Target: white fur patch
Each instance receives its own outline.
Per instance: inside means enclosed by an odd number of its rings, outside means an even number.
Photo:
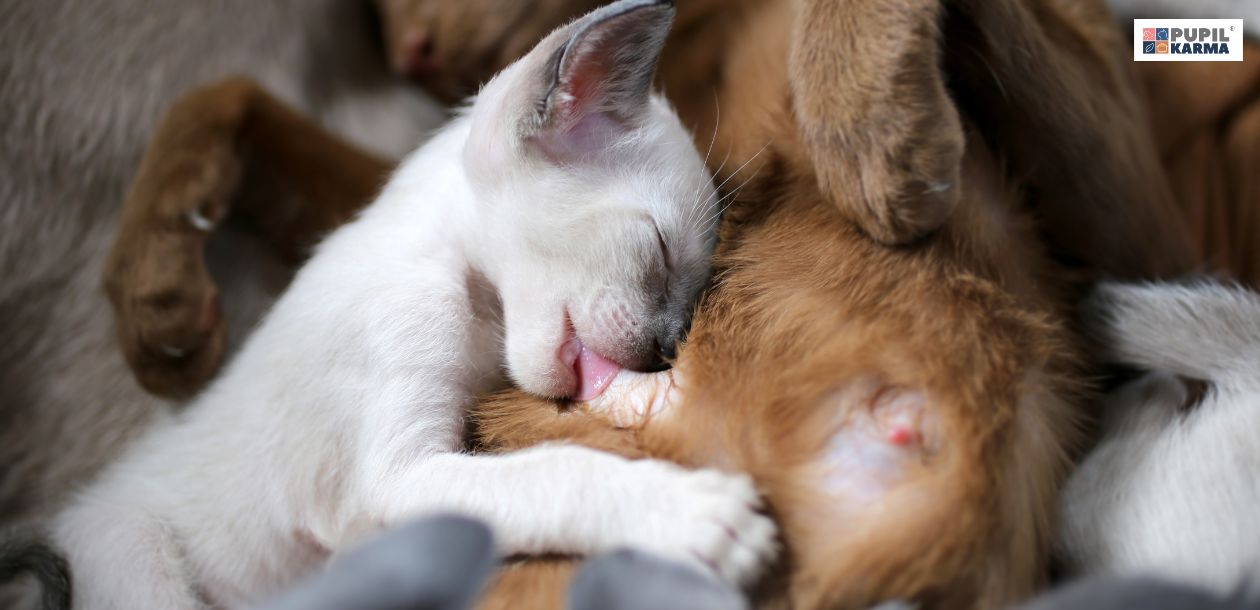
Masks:
[[[202,596],[217,606],[242,607],[290,583],[374,530],[432,513],[461,513],[488,523],[503,554],[591,553],[624,546],[645,548],[743,584],[758,574],[774,553],[774,524],[759,511],[758,493],[747,476],[687,470],[666,462],[628,459],[582,447],[549,445],[498,457],[462,453],[465,412],[479,394],[507,386],[504,372],[534,394],[564,395],[573,389],[573,372],[555,356],[572,332],[610,360],[648,353],[665,332],[677,329],[706,278],[717,226],[713,182],[682,124],[661,98],[643,92],[636,119],[607,151],[560,166],[531,155],[519,140],[523,113],[534,112],[545,71],[535,69],[567,35],[563,29],[488,84],[474,106],[403,162],[375,202],[324,241],[220,377],[177,418],[163,419],[55,518],[51,528],[75,575],[74,607],[199,609]],[[641,11],[671,11],[666,3],[625,0]],[[630,48],[612,61],[645,61]],[[641,25],[661,29],[669,23],[657,18]],[[567,27],[601,27],[586,20]]]
[[[1059,552],[1069,570],[1079,573],[1144,573],[1227,592],[1254,578],[1260,568],[1260,433],[1260,296],[1244,289],[1213,285],[1110,285],[1100,287],[1088,303],[1087,313],[1113,361],[1154,370],[1103,398],[1102,440],[1070,478],[1063,495],[1062,527]],[[1183,411],[1188,391],[1177,375],[1209,381],[1209,389],[1200,404]]]
[[[846,387],[827,399],[845,416],[826,446],[821,462],[824,468],[823,485],[834,496],[860,504],[876,503],[891,489],[906,480],[917,466],[926,464],[935,450],[936,436],[925,395],[917,390],[884,387],[872,380],[863,380]]]

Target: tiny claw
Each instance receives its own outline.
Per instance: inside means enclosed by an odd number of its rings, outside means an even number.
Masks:
[[[163,354],[171,358],[178,359],[182,359],[189,353],[188,350],[161,343],[159,346],[159,351]]]
[[[196,229],[200,231],[209,233],[215,228],[215,222],[203,214],[197,209],[186,212],[185,216],[186,220]]]

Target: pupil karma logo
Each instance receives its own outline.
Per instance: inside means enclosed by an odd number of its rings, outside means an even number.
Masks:
[[[1243,21],[1239,19],[1138,19],[1134,21],[1134,61],[1243,61]]]
[[[1165,54],[1169,53],[1170,47],[1169,42],[1170,32],[1170,28],[1143,28],[1143,53],[1148,54]]]

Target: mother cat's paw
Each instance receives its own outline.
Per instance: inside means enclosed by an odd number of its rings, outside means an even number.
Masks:
[[[148,391],[160,396],[178,398],[190,396],[200,389],[218,370],[225,350],[226,325],[219,312],[217,289],[205,267],[198,243],[186,244],[180,238],[154,232],[118,244],[107,268],[104,284],[114,310],[118,336],[123,353],[141,385]]]
[[[164,117],[151,142],[128,193],[115,242],[104,269],[103,284],[114,310],[120,343],[128,363],[142,386],[153,394],[170,398],[186,398],[196,393],[217,372],[225,351],[226,323],[219,313],[216,286],[205,265],[204,252],[206,241],[223,217],[243,171],[237,155],[235,133],[229,126],[239,119],[244,104],[240,102],[254,86],[250,81],[237,78],[186,93]]]
[[[777,553],[777,530],[772,520],[760,512],[762,504],[758,493],[749,476],[728,474],[712,470],[689,470],[664,462],[645,460],[639,463],[644,493],[634,493],[622,514],[626,522],[624,545],[680,560],[700,567],[729,582],[740,585],[749,584],[762,574]]]

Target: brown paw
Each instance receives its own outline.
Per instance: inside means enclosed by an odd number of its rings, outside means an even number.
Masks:
[[[959,177],[964,141],[959,115],[946,89],[940,61],[940,1],[918,0],[890,4],[817,0],[798,0],[793,48],[788,65],[794,112],[823,195],[871,238],[888,245],[908,243],[938,229],[951,215],[959,199]],[[891,38],[875,48],[863,42],[868,31],[886,32]]]
[[[150,146],[128,196],[119,233],[104,273],[104,285],[113,308],[122,351],[140,384],[147,390],[163,397],[184,398],[194,394],[213,376],[222,361],[227,327],[219,312],[216,287],[205,266],[203,249],[207,238],[227,209],[227,201],[236,186],[240,170],[230,139],[211,129],[203,129],[188,105],[175,107]]]
[[[937,116],[912,132],[889,137],[891,152],[880,150],[859,151],[855,166],[863,169],[857,178],[860,185],[861,198],[848,206],[853,220],[867,234],[878,242],[888,245],[904,244],[920,238],[940,228],[953,213],[960,196],[960,169],[964,148],[964,141],[956,112],[946,99],[937,106],[941,111]],[[831,191],[838,200],[847,194]]]
[[[225,344],[226,326],[219,312],[216,288],[206,270],[199,250],[168,236],[155,235],[138,243],[118,244],[116,261],[107,271],[106,288],[114,308],[119,340],[128,363],[142,386],[154,394],[171,398],[185,398],[200,390],[217,370],[222,360]]]
[[[907,244],[942,227],[956,207],[960,193],[959,177],[965,141],[958,112],[942,86],[939,74],[928,71],[915,74],[873,101],[866,99],[863,112],[841,112],[843,97],[828,99],[818,94],[800,101],[808,112],[800,112],[801,126],[822,193],[849,219],[874,240],[887,245]]]

